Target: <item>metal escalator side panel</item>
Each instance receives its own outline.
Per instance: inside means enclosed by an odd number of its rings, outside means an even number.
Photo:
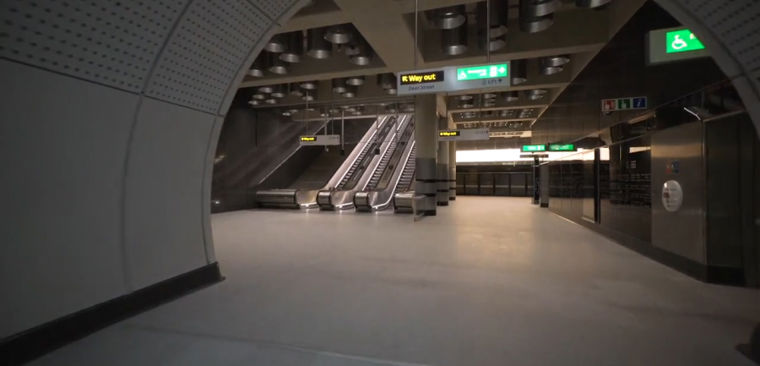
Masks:
[[[323,188],[334,188],[343,180],[351,167],[356,161],[362,153],[366,151],[371,144],[372,140],[378,132],[385,124],[389,118],[388,116],[380,116],[376,121],[377,127],[371,126],[359,142],[333,176]]]
[[[317,204],[321,210],[333,210],[334,208],[332,201],[332,195],[333,191],[327,190],[320,190],[317,195]]]
[[[385,190],[381,191],[383,193],[378,192],[378,202],[373,204],[373,210],[382,210],[387,208],[391,205],[397,190],[398,184],[409,162],[416,145],[416,142],[412,136],[402,155],[401,159],[404,163],[398,165],[390,178],[391,182],[387,185]]]

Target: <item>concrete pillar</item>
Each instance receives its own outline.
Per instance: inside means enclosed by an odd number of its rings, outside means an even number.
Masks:
[[[415,200],[415,205],[417,213],[433,217],[436,213],[436,198],[437,184],[436,170],[438,122],[436,110],[436,95],[419,95],[415,97],[415,127],[416,161]]]
[[[449,178],[449,141],[438,141],[438,148],[437,173],[437,187],[436,202],[437,206],[447,206],[449,202],[449,185],[450,187]],[[448,120],[444,117],[440,117],[438,124],[439,130],[443,130],[447,128]]]
[[[456,142],[452,140],[449,144],[449,200],[455,200],[456,198]]]

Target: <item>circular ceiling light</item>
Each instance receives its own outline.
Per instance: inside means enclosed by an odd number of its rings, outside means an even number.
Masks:
[[[332,50],[331,44],[326,41],[323,37],[325,30],[324,28],[316,28],[307,30],[307,55],[313,58],[318,59],[324,59],[329,58]]]
[[[278,53],[283,52],[286,48],[286,39],[285,34],[281,33],[279,34],[275,34],[265,45],[264,50],[274,53]]]
[[[359,86],[363,85],[365,81],[365,77],[363,76],[353,76],[355,77],[350,77],[346,79],[346,84],[352,86]]]
[[[349,42],[353,39],[353,32],[352,27],[348,24],[344,24],[340,25],[336,25],[328,27],[324,32],[323,36],[325,40],[331,43],[336,44],[345,44]]]

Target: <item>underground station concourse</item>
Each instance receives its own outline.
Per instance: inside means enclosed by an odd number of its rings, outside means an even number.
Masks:
[[[760,2],[753,0],[57,0],[1,0],[0,5],[0,190],[0,365],[307,365],[311,366],[648,365],[760,365]]]

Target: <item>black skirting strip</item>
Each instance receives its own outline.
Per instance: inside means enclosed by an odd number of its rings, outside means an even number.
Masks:
[[[417,212],[419,213],[417,214],[421,214],[424,216],[436,216],[436,210],[422,210]]]
[[[438,201],[437,204],[437,206],[448,206],[449,202],[447,201]]]
[[[456,196],[453,196],[449,197],[449,200],[451,201],[456,200]]]
[[[414,180],[417,182],[428,183],[436,183],[439,181],[436,179],[422,179],[418,178]]]
[[[541,202],[540,207],[544,208],[548,208],[549,204],[548,206],[548,203],[542,203]]]
[[[6,338],[0,341],[0,362],[4,365],[17,365],[28,362],[65,345],[113,324],[217,282],[223,280],[217,263],[213,263],[197,269],[163,281],[150,286],[79,311],[43,324]]]
[[[426,197],[436,197],[437,193],[424,193],[423,195]]]
[[[449,189],[437,189],[437,192],[444,193],[448,193],[449,191]]]

